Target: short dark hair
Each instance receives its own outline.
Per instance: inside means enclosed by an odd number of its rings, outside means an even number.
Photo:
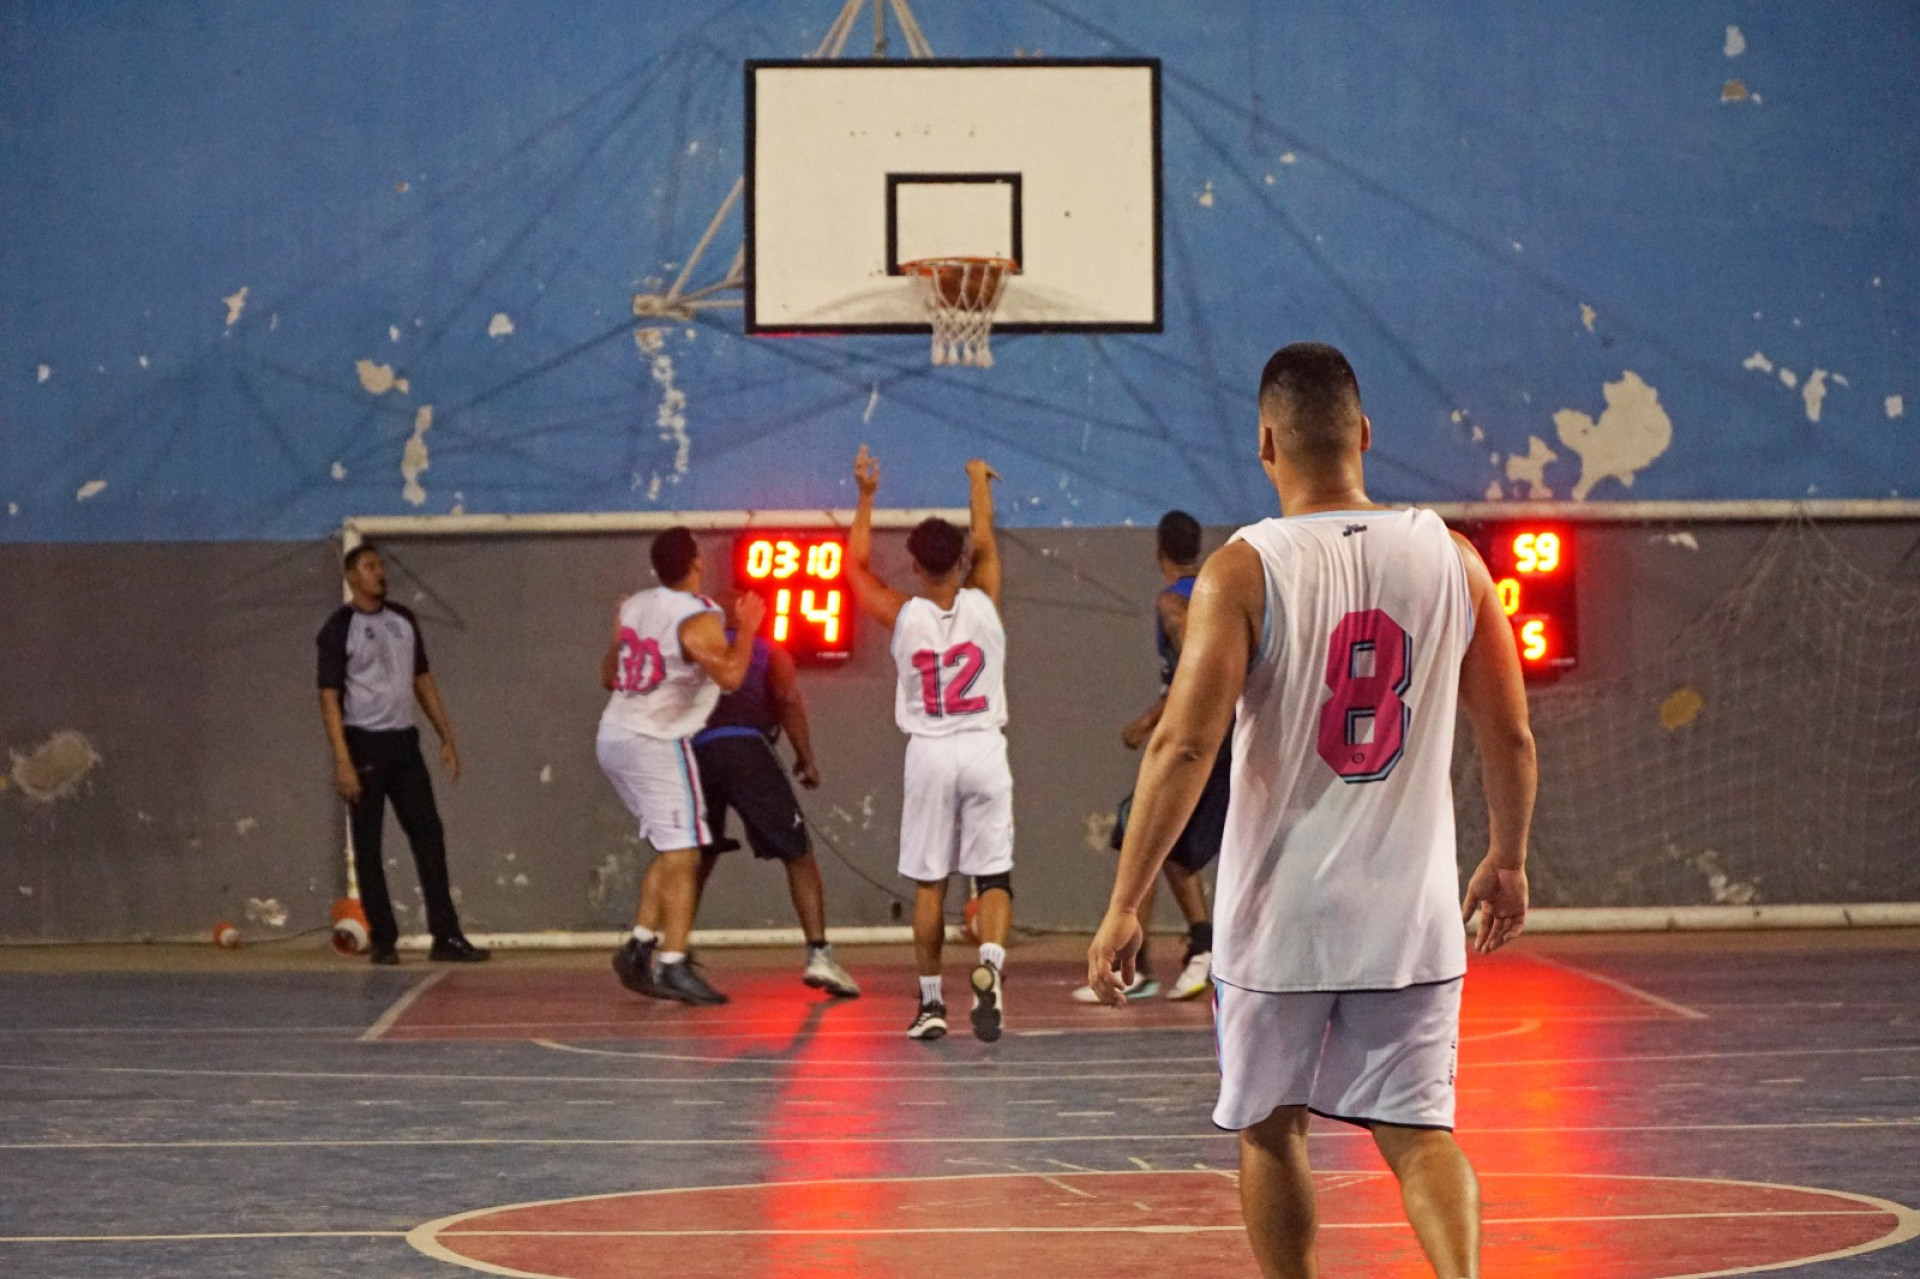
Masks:
[[[1321,466],[1339,460],[1357,445],[1362,411],[1357,376],[1344,354],[1329,344],[1302,341],[1279,349],[1265,364],[1260,385],[1261,413],[1276,430],[1276,443],[1292,462]]]
[[[1183,511],[1172,510],[1163,515],[1156,528],[1156,543],[1159,554],[1171,563],[1184,565],[1196,562],[1199,557],[1202,539],[1202,529],[1195,517]]]
[[[371,543],[363,541],[345,553],[343,560],[343,573],[351,573],[361,558],[369,554],[378,554],[378,548]]]
[[[914,561],[928,574],[937,577],[946,574],[958,563],[965,548],[966,535],[957,527],[943,518],[930,517],[924,520],[911,531],[907,540],[907,548]]]
[[[673,526],[657,535],[650,548],[650,560],[658,580],[664,585],[671,585],[686,578],[699,554],[699,547],[691,530],[684,526]]]

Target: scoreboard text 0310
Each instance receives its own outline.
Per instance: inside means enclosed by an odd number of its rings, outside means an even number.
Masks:
[[[1491,573],[1502,609],[1511,623],[1524,674],[1529,679],[1551,678],[1578,666],[1577,565],[1575,536],[1570,526],[1526,521],[1492,521],[1461,525],[1459,529],[1477,548]]]
[[[751,531],[735,535],[733,572],[735,587],[760,594],[767,606],[760,633],[803,664],[841,663],[852,656],[854,609],[844,573],[845,534],[837,531]]]

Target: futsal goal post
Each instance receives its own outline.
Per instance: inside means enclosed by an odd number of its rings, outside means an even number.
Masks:
[[[1528,689],[1543,778],[1530,855],[1535,932],[1920,926],[1920,576],[1920,500],[1809,502],[1462,503],[1432,506],[1451,523],[1540,519],[1572,529],[1584,559],[1580,620],[1596,658],[1574,676]],[[837,529],[852,523],[847,510],[357,516],[341,526],[343,550],[366,538],[399,545],[470,541],[477,565],[547,539],[648,534],[677,524],[715,535],[758,529]],[[1486,837],[1476,755],[1464,739],[1454,758],[1460,857],[1470,864]],[[610,943],[618,934],[591,930],[486,934],[492,944],[558,947]],[[743,928],[699,935],[700,945],[775,944],[797,939],[798,930]],[[934,513],[964,524],[963,510],[877,510],[875,528],[898,533]],[[834,930],[836,940],[900,941],[908,931],[896,925]],[[1025,661],[1071,661],[1070,654],[1032,652]]]

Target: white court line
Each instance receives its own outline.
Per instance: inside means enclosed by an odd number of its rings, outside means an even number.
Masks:
[[[98,1243],[174,1242],[238,1240],[269,1240],[315,1238],[405,1238],[409,1232],[392,1230],[343,1230],[333,1231],[241,1232],[160,1234],[8,1236],[0,1236],[0,1244]]]
[[[450,974],[451,970],[444,968],[432,973],[410,988],[391,1004],[382,1015],[359,1036],[358,1042],[367,1043],[378,1042],[419,998]]]
[[[1592,1174],[1614,1180],[1671,1183],[1699,1182],[1776,1191],[1784,1189],[1820,1194],[1860,1204],[1872,1213],[1861,1211],[1678,1214],[1637,1218],[1631,1216],[1498,1219],[1487,1224],[1540,1224],[1642,1220],[1806,1216],[1841,1216],[1890,1215],[1896,1220],[1895,1229],[1877,1239],[1816,1256],[1788,1262],[1674,1276],[1670,1279],[1707,1279],[1801,1266],[1877,1251],[1920,1235],[1920,1213],[1898,1203],[1858,1193],[1783,1184],[1761,1183],[1734,1179]],[[955,1182],[991,1178],[1011,1179],[1005,1172],[928,1176],[828,1179],[681,1187],[645,1192],[622,1192],[535,1201],[470,1210],[425,1223],[407,1234],[409,1244],[425,1255],[472,1270],[505,1275],[527,1274],[457,1254],[441,1242],[441,1238],[492,1235],[523,1237],[545,1232],[460,1230],[461,1223],[500,1212],[629,1198],[679,1195],[714,1190],[760,1189],[763,1185],[790,1187],[919,1182]],[[1111,1233],[1171,1234],[1244,1230],[1240,1224],[1211,1227],[1173,1226],[1120,1227]],[[1069,1231],[961,1227],[923,1233],[1074,1233]],[[924,1231],[854,1230],[835,1228],[813,1232],[827,1235],[917,1233]],[[1404,1220],[1378,1223],[1351,1223],[1346,1228],[1405,1229]],[[1086,1176],[1138,1176],[1130,1169],[1083,1171]],[[1234,1179],[1234,1173],[1197,1166],[1205,1174]],[[1484,1177],[1533,1177],[1530,1173],[1495,1174]],[[1015,1172],[1010,1177],[1032,1177],[1044,1174]],[[1102,1227],[1082,1227],[1086,1232],[1102,1232]],[[1168,1170],[1162,1175],[1179,1175],[1185,1170]]]
[[[1004,1136],[824,1136],[775,1134],[735,1138],[425,1137],[421,1138],[305,1138],[49,1141],[0,1142],[0,1151],[301,1149],[436,1147],[587,1147],[679,1148],[784,1145],[855,1146],[1020,1145],[1108,1142],[1210,1142],[1227,1140],[1235,1134],[1217,1130],[1208,1132],[1127,1134],[1097,1133]],[[1853,1131],[1879,1133],[1920,1128],[1920,1117],[1877,1120],[1788,1121],[1775,1123],[1723,1123],[1478,1127],[1468,1130],[1475,1137],[1535,1135],[1622,1134],[1705,1132]],[[1371,1134],[1359,1127],[1314,1128],[1311,1139],[1371,1139]]]
[[[1552,959],[1529,951],[1523,953],[1523,957],[1537,964],[1568,973],[1613,989],[1655,1007],[1661,1008],[1685,1019],[1699,1021],[1710,1020],[1709,1015],[1699,1010],[1661,997],[1624,981],[1557,959]]]

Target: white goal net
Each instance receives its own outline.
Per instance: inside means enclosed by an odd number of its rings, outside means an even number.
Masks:
[[[1536,905],[1658,906],[1920,901],[1920,589],[1878,579],[1850,561],[1840,546],[1811,521],[1796,518],[1777,527],[1731,589],[1680,634],[1658,659],[1611,682],[1538,689],[1530,697],[1542,775],[1530,866]],[[1476,754],[1464,743],[1455,763],[1461,858],[1471,864],[1485,849],[1485,828]]]

